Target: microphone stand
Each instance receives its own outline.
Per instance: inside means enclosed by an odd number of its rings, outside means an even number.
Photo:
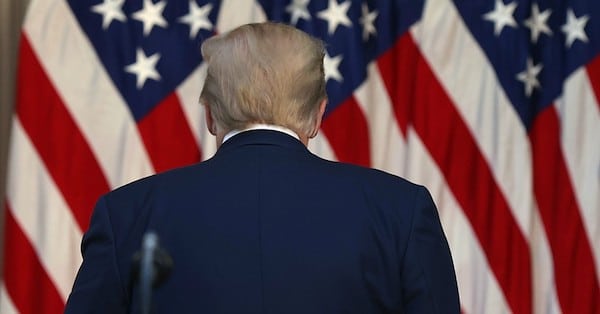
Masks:
[[[154,260],[154,255],[158,246],[158,237],[154,232],[149,232],[144,237],[142,243],[142,254],[140,264],[140,292],[141,310],[142,314],[150,314],[152,291],[152,282],[155,276],[155,272],[153,260]]]
[[[141,250],[135,253],[133,257],[132,277],[134,281],[139,280],[140,304],[141,314],[150,314],[152,303],[152,289],[163,283],[169,275],[172,268],[173,261],[166,251],[160,248],[158,235],[154,231],[150,231],[143,235]]]

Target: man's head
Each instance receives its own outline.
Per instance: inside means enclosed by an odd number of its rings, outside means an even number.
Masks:
[[[204,42],[201,49],[204,60],[208,66],[206,80],[200,97],[203,104],[207,106],[207,118],[210,131],[216,135],[225,133],[231,130],[243,129],[254,123],[272,124],[287,127],[306,139],[315,136],[320,124],[326,101],[325,83],[323,65],[324,47],[322,42],[293,27],[276,23],[261,23],[244,25],[222,35],[213,37]]]

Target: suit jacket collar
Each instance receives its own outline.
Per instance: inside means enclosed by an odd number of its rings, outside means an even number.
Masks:
[[[304,144],[297,139],[289,135],[282,132],[271,130],[260,129],[258,130],[250,130],[239,133],[229,139],[221,145],[216,154],[218,155],[224,152],[232,150],[239,147],[250,145],[268,145],[279,146],[284,148],[307,152],[309,151],[304,145]]]

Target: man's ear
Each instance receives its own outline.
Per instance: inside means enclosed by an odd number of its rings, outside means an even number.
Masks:
[[[209,132],[214,136],[216,136],[216,125],[214,120],[209,106],[205,104],[204,103],[204,108],[206,124],[207,127]]]
[[[327,103],[327,99],[326,98],[321,101],[321,102],[319,106],[319,109],[317,113],[315,127],[313,131],[310,136],[310,138],[314,138],[317,135],[321,125],[323,116],[326,108]]]

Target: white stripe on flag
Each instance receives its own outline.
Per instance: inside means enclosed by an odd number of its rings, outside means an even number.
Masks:
[[[240,25],[249,23],[266,21],[267,19],[266,15],[261,6],[256,1],[250,0],[222,0],[217,21],[216,30],[219,33],[224,33]]]
[[[25,22],[24,31],[30,39],[32,47],[53,84],[95,155],[112,189],[113,188],[153,173],[153,169],[135,123],[126,104],[102,65],[88,39],[82,31],[71,10],[64,0],[47,0],[31,3]],[[48,31],[48,25],[52,25],[53,31]],[[120,147],[123,149],[106,149],[111,147]]]
[[[394,115],[392,103],[390,99],[376,63],[371,63],[367,68],[367,79],[355,90],[354,95],[358,104],[362,110],[366,118],[369,129],[372,167],[386,171],[396,175],[400,175],[404,174],[406,146],[405,140],[400,130]]]
[[[596,273],[600,281],[600,236],[600,116],[599,107],[586,71],[584,66],[571,75],[566,81],[562,97],[554,103],[557,110],[561,124],[561,141],[563,153],[570,176],[575,195],[579,203],[583,221],[591,246],[595,261]]]
[[[7,292],[6,287],[4,283],[3,282],[0,286],[0,313],[5,314],[18,314],[18,312]]]
[[[533,313],[540,314],[558,314],[562,312],[558,302],[558,298],[556,288],[556,281],[553,273],[548,271],[554,269],[554,263],[552,257],[548,240],[546,236],[545,229],[539,212],[536,208],[533,213],[532,222],[533,222],[530,241],[534,245],[530,245],[533,282]]]
[[[462,309],[467,313],[509,313],[510,309],[496,279],[489,266],[485,255],[473,231],[471,226],[450,190],[437,165],[431,157],[413,128],[409,126],[407,134],[408,153],[406,162],[412,166],[407,169],[406,178],[416,183],[425,184],[429,190],[437,205],[440,216],[452,253],[457,278]]]
[[[82,259],[79,250],[82,233],[65,201],[49,175],[18,119],[14,119],[12,133],[9,161],[7,196],[15,220],[31,243],[39,258],[41,264],[56,287],[63,300],[66,301]]]
[[[206,75],[206,64],[203,63],[195,69],[177,89],[177,93],[181,103],[183,111],[186,117],[202,153],[202,159],[205,160],[213,156],[216,151],[216,141],[214,136],[210,134],[207,128],[204,111],[204,106],[200,104],[199,99],[200,94]]]
[[[337,161],[338,159],[335,154],[328,140],[324,134],[324,132],[319,132],[316,137],[310,140],[308,147],[310,151],[322,158],[333,161]]]

